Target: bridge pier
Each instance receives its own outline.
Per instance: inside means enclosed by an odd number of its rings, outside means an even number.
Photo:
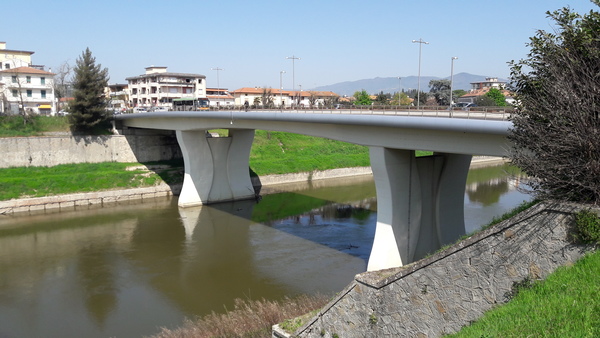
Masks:
[[[464,193],[469,166],[472,156],[459,154],[439,153],[425,157],[415,157],[414,151],[379,147],[370,147],[371,165],[377,190],[378,212],[375,237],[367,269],[369,271],[401,266],[417,260],[447,244],[452,242],[465,234],[464,219]]]
[[[255,193],[251,181],[249,171],[249,156],[254,136],[254,129],[231,129],[228,137],[207,137],[207,130],[195,130],[187,131],[177,130],[176,134],[184,159],[184,180],[178,203],[179,207],[186,207],[218,202],[255,198]]]

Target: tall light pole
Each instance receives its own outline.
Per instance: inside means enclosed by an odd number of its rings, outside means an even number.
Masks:
[[[283,110],[283,107],[282,92],[283,87],[282,82],[282,75],[287,72],[283,71],[284,70],[280,71],[280,102],[281,110]]]
[[[401,77],[397,77],[399,81],[398,99],[398,106],[400,106],[400,100],[401,84]]]
[[[422,45],[425,44],[429,44],[429,43],[422,40],[422,38],[418,39],[420,40],[412,40],[413,43],[419,43],[419,56],[418,75],[418,82],[417,101],[417,109],[419,109],[420,103],[420,80],[421,60],[421,53]]]
[[[290,59],[292,60],[293,68],[293,78],[292,80],[293,84],[292,88],[293,86],[294,98],[296,94],[295,91],[295,60],[300,60],[300,58],[293,55],[294,56],[288,57],[286,57],[286,59]]]
[[[217,73],[217,95],[221,96],[220,95],[220,91],[219,93],[220,88],[219,77],[219,71],[225,70],[218,67],[214,68],[211,68],[211,70],[215,70]],[[219,109],[219,103],[217,100],[217,105]]]
[[[449,105],[450,117],[452,117],[452,102],[453,78],[453,65],[455,60],[459,58],[457,57],[451,57],[451,74],[450,93],[450,98]]]

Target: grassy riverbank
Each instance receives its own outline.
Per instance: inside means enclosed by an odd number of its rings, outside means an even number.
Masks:
[[[21,116],[14,116],[0,116],[0,137],[18,137],[39,136],[46,132],[68,132],[70,129],[67,117],[54,117],[35,115],[30,117],[26,123]]]
[[[139,163],[88,163],[60,165],[52,167],[25,167],[0,169],[0,200],[29,197],[37,197],[71,193],[143,187],[157,184],[163,181],[169,184],[182,183],[183,160],[169,162],[145,163],[150,168],[160,168],[149,171],[141,169]],[[369,166],[369,155],[367,147],[314,137],[280,132],[269,132],[257,130],[250,157],[250,167],[256,174],[261,175],[306,172],[349,167],[360,167]],[[128,168],[138,168],[133,170],[125,170]]]

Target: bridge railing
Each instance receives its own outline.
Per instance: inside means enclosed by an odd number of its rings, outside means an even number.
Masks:
[[[432,106],[423,106],[418,108],[410,106],[354,106],[350,105],[344,106],[339,105],[332,107],[285,107],[283,108],[255,106],[246,108],[242,106],[211,107],[210,110],[217,111],[221,110],[226,111],[262,111],[313,114],[350,114],[373,115],[408,116],[418,116],[448,118],[479,119],[490,120],[507,120],[513,112],[513,107],[482,107],[456,108],[449,110],[448,107]]]

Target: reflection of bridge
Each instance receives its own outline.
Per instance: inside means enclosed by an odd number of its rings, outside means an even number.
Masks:
[[[185,176],[179,203],[181,207],[232,200],[254,198],[254,192],[248,171],[250,151],[255,129],[282,131],[327,138],[364,145],[370,148],[371,165],[376,185],[378,202],[378,220],[374,243],[368,265],[368,271],[404,265],[422,257],[427,253],[455,240],[464,233],[463,197],[467,173],[472,155],[504,156],[508,147],[506,136],[512,123],[506,121],[436,118],[421,116],[402,116],[339,114],[305,114],[270,112],[212,112],[174,112],[121,115],[116,118],[128,127],[175,130],[185,160]],[[206,130],[228,127],[229,137],[210,137]],[[415,158],[413,150],[427,150],[435,152],[433,156]]]

